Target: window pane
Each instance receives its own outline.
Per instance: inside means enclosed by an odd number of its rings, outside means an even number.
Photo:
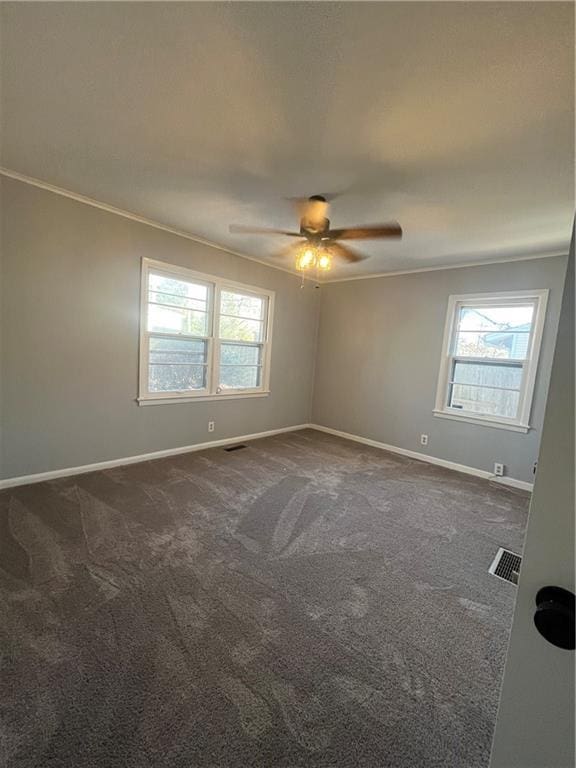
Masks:
[[[454,354],[460,356],[517,359],[523,359],[527,357],[530,338],[529,328],[527,331],[483,332],[458,332],[456,339]]]
[[[207,311],[208,286],[174,278],[169,278],[158,274],[150,273],[148,286],[150,300],[157,301],[161,303]],[[158,295],[158,299],[152,297]]]
[[[150,364],[164,364],[169,363],[192,364],[206,364],[207,344],[204,340],[194,340],[150,337],[150,351],[149,358]]]
[[[149,304],[148,307],[148,331],[153,332],[176,333],[180,333],[198,336],[207,336],[208,318],[207,313],[186,309],[176,308],[178,307],[171,308]]]
[[[206,310],[206,302],[186,297],[155,291],[149,291],[148,300],[151,303],[179,307],[204,311]]]
[[[523,372],[522,365],[493,364],[487,363],[473,363],[457,361],[454,364],[453,374],[452,378],[454,382],[492,387],[502,387],[519,390],[521,387]]]
[[[259,319],[263,318],[264,299],[257,297],[229,291],[222,289],[221,296],[221,308],[220,310],[222,314],[231,315],[247,318]]]
[[[454,384],[450,386],[449,399],[449,406],[455,408],[487,415],[495,415],[508,418],[517,418],[519,402],[519,392],[469,386],[461,384]]]
[[[224,389],[231,389],[256,388],[260,386],[260,367],[254,366],[220,366],[220,386]]]
[[[470,330],[474,331],[483,330],[500,331],[525,329],[529,329],[532,322],[534,308],[533,304],[524,305],[514,304],[507,306],[463,306],[460,311],[459,324],[459,330]]]
[[[263,322],[256,320],[248,320],[235,317],[220,316],[220,338],[223,339],[258,342],[263,340]]]
[[[220,357],[221,361],[221,365],[247,365],[252,366],[260,364],[261,360],[261,346],[250,346],[238,344],[222,343]]]
[[[172,364],[151,364],[149,367],[149,392],[186,391],[204,389],[206,386],[206,366],[202,365]]]
[[[459,312],[454,350],[457,355],[494,358],[525,359],[528,353],[534,310],[534,304],[513,304],[506,306],[462,306]]]

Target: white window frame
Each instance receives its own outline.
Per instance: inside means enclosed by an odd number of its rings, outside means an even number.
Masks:
[[[185,403],[189,402],[264,397],[269,396],[272,335],[275,292],[191,270],[187,268],[143,257],[141,271],[139,366],[139,391],[137,400],[140,405],[150,405],[166,403]],[[202,338],[207,340],[207,367],[206,388],[199,390],[189,390],[169,392],[148,392],[149,343],[150,337],[157,334],[148,331],[148,282],[150,272],[165,274],[167,278],[185,279],[208,286],[208,335]],[[219,320],[220,295],[222,290],[229,290],[248,295],[252,295],[266,300],[266,308],[263,319],[263,338],[261,342],[254,342],[254,346],[262,347],[260,386],[254,388],[232,389],[222,389],[218,386],[220,357]],[[200,338],[182,334],[174,333],[173,338]]]
[[[432,413],[437,417],[526,433],[530,428],[530,417],[549,291],[544,289],[494,293],[454,295],[449,296],[435,406]],[[523,372],[520,392],[518,414],[515,419],[453,408],[448,407],[449,385],[454,361],[461,358],[452,352],[456,336],[456,323],[461,307],[470,304],[474,306],[500,306],[507,303],[521,303],[528,301],[535,303],[527,356],[524,360],[508,362],[520,362]],[[480,361],[485,363],[489,358],[464,357],[469,362]]]

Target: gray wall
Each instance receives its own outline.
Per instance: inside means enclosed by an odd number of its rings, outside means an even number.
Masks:
[[[301,291],[298,277],[193,242],[4,177],[2,184],[2,448],[1,477],[11,477],[90,463],[309,422],[319,295],[310,283]],[[271,380],[272,394],[266,398],[139,407],[135,401],[137,395],[140,261],[145,256],[276,291]],[[207,422],[211,417],[217,422],[214,434],[207,434]]]
[[[303,291],[298,277],[193,242],[4,177],[2,183],[2,353],[1,386],[2,454],[0,477],[11,477],[118,458],[304,423],[309,421],[489,471],[496,460],[506,463],[510,477],[532,481],[531,467],[537,456],[566,261],[565,257],[328,284],[317,292],[309,282]],[[139,407],[134,400],[137,394],[140,260],[143,255],[276,291],[271,391],[268,398]],[[530,431],[528,435],[432,417],[447,299],[450,294],[541,287],[551,289]],[[418,442],[422,431],[431,437],[427,449]],[[216,420],[215,434],[207,434],[208,419]],[[320,329],[316,348],[319,294],[321,298]]]
[[[322,288],[319,335],[312,417],[315,423],[491,472],[495,461],[504,462],[510,477],[529,482],[533,479],[532,466],[537,457],[567,257],[426,272],[329,284]],[[550,288],[550,294],[531,419],[534,428],[527,434],[433,417],[433,413],[448,297],[455,294],[537,288]],[[420,446],[420,433],[429,434],[429,446]]]

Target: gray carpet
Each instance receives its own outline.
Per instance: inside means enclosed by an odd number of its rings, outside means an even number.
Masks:
[[[0,497],[1,712],[3,720],[0,765],[12,768],[190,768],[197,767],[479,768],[487,765],[516,588],[486,573],[499,545],[520,551],[527,514],[527,497],[480,480],[309,430],[259,440],[234,453],[216,449],[3,491]]]

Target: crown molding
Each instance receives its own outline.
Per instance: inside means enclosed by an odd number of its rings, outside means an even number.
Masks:
[[[568,255],[568,248],[565,250],[554,250],[537,254],[521,255],[511,256],[499,259],[493,259],[481,261],[467,262],[457,263],[449,265],[441,265],[403,270],[353,276],[342,278],[326,279],[322,280],[322,284],[329,284],[371,279],[385,278],[426,272],[445,271],[454,269],[485,266],[497,264],[502,264],[521,261],[528,261],[549,258],[555,258]]]
[[[234,250],[186,231],[180,230],[162,223],[75,192],[5,167],[0,167],[0,175],[73,200],[78,202],[159,230],[164,231],[176,236],[187,239],[213,249],[260,264],[265,267],[285,272],[301,279],[303,275],[296,270],[292,270]],[[303,278],[312,281],[310,277]]]

